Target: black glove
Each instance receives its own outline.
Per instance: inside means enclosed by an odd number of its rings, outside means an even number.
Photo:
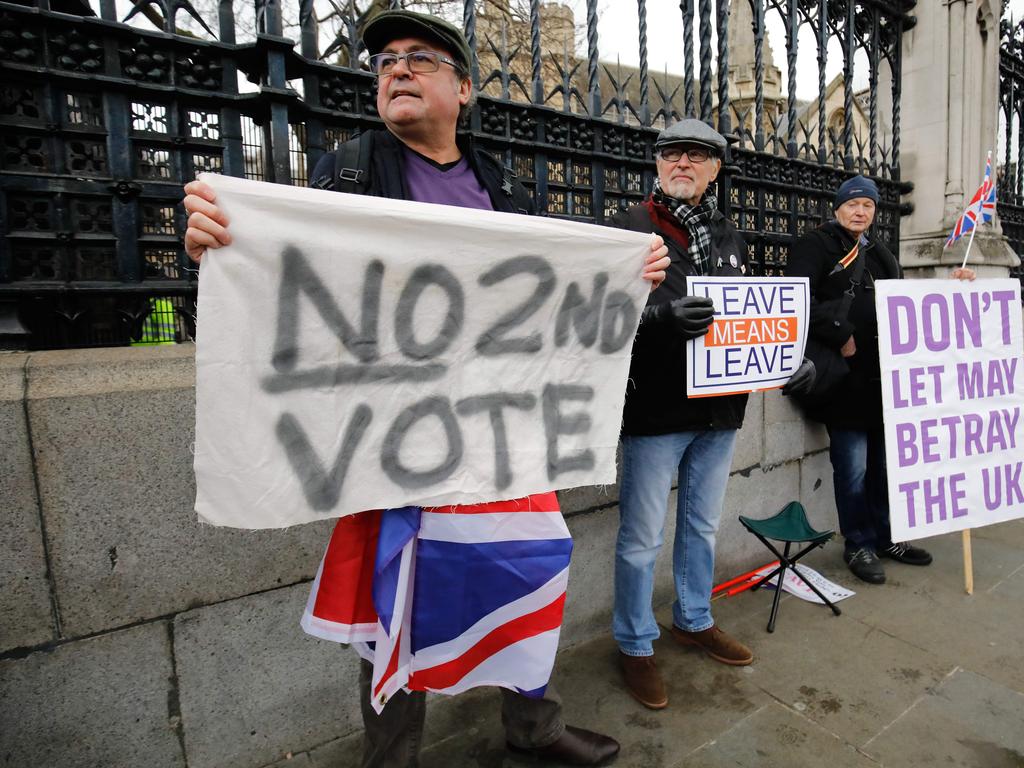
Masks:
[[[686,339],[697,338],[707,333],[713,321],[714,309],[712,299],[705,297],[685,296],[668,302],[646,306],[642,313],[641,322],[668,323]]]
[[[787,396],[795,394],[804,394],[809,392],[813,386],[816,378],[816,371],[814,363],[810,359],[805,357],[801,364],[782,387],[782,394]]]

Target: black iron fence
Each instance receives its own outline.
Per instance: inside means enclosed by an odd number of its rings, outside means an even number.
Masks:
[[[1024,149],[1024,68],[1024,21],[1013,24],[1005,19],[1001,22],[1000,73],[1000,85],[999,102],[1004,130],[1002,140],[1004,155],[1001,159],[997,184],[997,209],[1003,232],[1017,256],[1024,254]],[[1024,284],[1024,268],[1019,266],[1011,270],[1011,276],[1017,276]]]
[[[117,20],[113,0],[101,0],[99,17],[92,16],[82,0],[37,0],[35,5],[0,4],[0,344],[57,348],[182,340],[195,334],[196,277],[182,251],[181,185],[201,170],[300,185],[321,154],[361,129],[378,126],[373,78],[359,66],[358,8],[338,6],[343,23],[325,58],[311,0],[299,0],[299,46],[282,35],[281,9],[275,0],[257,0],[258,36],[238,45],[231,1],[220,1],[217,36],[207,30],[197,36],[139,29]],[[579,28],[586,40],[586,58],[564,45],[556,51],[542,45],[546,13],[566,22],[564,6],[525,0],[520,23],[513,12],[496,24],[494,12],[467,0],[461,9],[464,27],[476,53],[472,76],[482,92],[468,127],[479,143],[514,169],[546,214],[602,223],[614,210],[643,198],[653,182],[652,142],[660,127],[684,116],[698,116],[736,140],[718,184],[720,203],[746,235],[756,268],[768,274],[783,266],[791,239],[831,214],[832,191],[849,174],[860,171],[878,179],[882,198],[875,230],[894,251],[898,248],[900,204],[900,38],[913,24],[913,0],[683,0],[682,78],[648,72],[646,2],[638,0],[638,68],[613,67],[601,60],[597,29],[597,0],[588,0]],[[149,0],[167,30],[190,8],[186,0]],[[786,80],[767,53],[769,20],[784,32]],[[798,62],[818,68],[818,97],[798,99]],[[828,83],[825,74],[838,60],[842,71]],[[240,93],[239,76],[260,87]],[[509,34],[519,22],[524,45]]]

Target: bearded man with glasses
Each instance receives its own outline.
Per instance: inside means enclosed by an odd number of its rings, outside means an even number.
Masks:
[[[342,152],[325,154],[311,174],[311,186],[392,198],[513,213],[534,213],[530,195],[493,156],[474,147],[470,137],[457,137],[457,124],[468,114],[474,95],[468,72],[472,55],[462,31],[439,18],[408,11],[388,11],[375,16],[362,31],[370,69],[378,78],[377,109],[387,129],[372,131],[356,140],[361,159],[366,147],[366,167],[339,166]],[[550,685],[531,695],[503,688],[502,717],[509,749],[536,758],[572,765],[598,765],[613,761],[620,747],[613,738],[564,724],[559,696]],[[365,732],[362,765],[387,768],[416,765],[424,727],[425,692],[401,691],[389,699],[378,716],[369,702],[373,666],[364,658],[361,667],[360,696]],[[185,186],[184,206],[189,215],[185,244],[189,257],[198,262],[207,250],[231,243],[227,220],[216,204],[213,189],[198,180]],[[371,529],[377,511],[348,516],[338,522],[310,599],[319,617],[350,601],[357,586],[327,575],[326,564],[361,531]],[[667,248],[655,237],[641,275],[655,285],[662,280],[668,263]],[[526,509],[549,510],[558,503],[552,492],[516,501]],[[453,585],[433,584],[418,586],[443,592]],[[341,182],[359,182],[356,190],[348,190]],[[317,634],[312,624],[304,622],[304,628]]]
[[[752,650],[720,629],[712,618],[710,601],[714,568],[714,548],[737,431],[742,424],[747,394],[691,399],[686,396],[686,341],[708,333],[715,313],[710,298],[687,295],[688,276],[740,276],[747,273],[747,246],[737,230],[718,209],[718,201],[708,186],[718,177],[727,143],[723,136],[698,119],[685,119],[660,132],[655,144],[657,175],[653,192],[646,201],[614,216],[612,223],[620,228],[660,234],[668,246],[671,261],[664,282],[649,297],[634,344],[623,419],[620,494],[620,526],[616,543],[613,630],[625,683],[632,696],[650,709],[668,706],[667,689],[654,661],[653,642],[661,634],[652,609],[655,561],[661,546],[668,499],[674,477],[679,477],[673,562],[675,596],[671,637],[680,645],[698,648],[719,662],[731,665],[751,664]],[[814,366],[806,360],[782,389],[784,394],[802,391],[813,384]]]

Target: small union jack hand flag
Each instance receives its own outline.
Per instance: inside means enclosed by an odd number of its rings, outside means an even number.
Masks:
[[[996,208],[996,187],[992,177],[991,160],[991,152],[989,152],[983,181],[975,193],[964,212],[959,217],[944,247],[949,247],[964,235],[979,225],[992,221]]]

